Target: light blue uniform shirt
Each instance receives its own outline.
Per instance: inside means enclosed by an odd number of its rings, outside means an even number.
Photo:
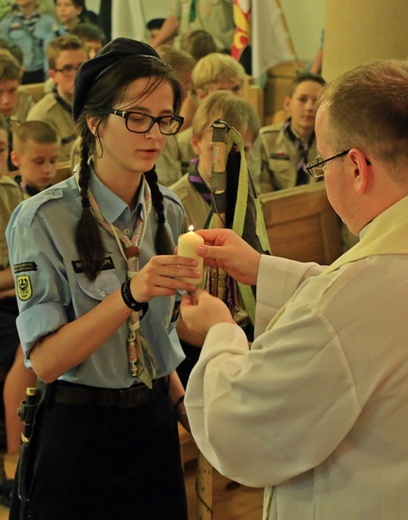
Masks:
[[[26,71],[32,71],[44,69],[45,56],[46,52],[45,41],[49,36],[57,25],[55,18],[47,14],[41,14],[35,25],[33,34],[25,25],[21,17],[14,13],[4,18],[0,23],[0,35],[13,43],[18,44],[23,52],[23,66]]]
[[[10,221],[7,233],[10,255],[10,262],[14,269],[20,314],[17,321],[21,342],[28,359],[30,350],[37,340],[85,314],[92,309],[108,295],[119,288],[126,278],[126,263],[114,238],[101,227],[106,253],[104,269],[92,283],[82,271],[75,243],[75,230],[82,211],[80,196],[75,178],[72,177],[22,203],[15,211]],[[106,388],[127,388],[136,382],[129,373],[126,344],[128,329],[126,321],[109,340],[84,362],[59,378],[74,383]],[[141,321],[141,333],[149,341],[155,358],[158,377],[171,374],[184,358],[175,329],[176,318],[180,295],[175,298],[157,297],[150,301],[148,311]],[[90,185],[95,198],[106,220],[115,225],[131,236],[138,211],[144,206],[142,192],[136,210],[132,215],[127,205],[92,174]],[[161,187],[163,193],[167,229],[175,244],[183,226],[184,212],[178,199],[168,188]],[[152,207],[144,240],[140,249],[140,269],[155,255],[154,240],[157,227],[157,214]],[[82,347],[73,340],[72,349]]]

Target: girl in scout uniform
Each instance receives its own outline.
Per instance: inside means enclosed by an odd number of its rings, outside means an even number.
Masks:
[[[16,0],[15,5],[13,5],[9,14],[3,18],[0,24],[0,36],[19,46],[23,53],[23,63],[24,73],[22,79],[23,84],[42,82],[45,80],[44,61],[45,63],[45,41],[51,32],[56,24],[55,18],[48,14],[44,13],[39,1],[35,0]]]
[[[10,519],[18,518],[21,510],[29,517],[45,520],[86,519],[156,520],[160,518],[182,520],[187,518],[184,484],[179,448],[176,413],[184,419],[183,389],[174,370],[184,357],[175,330],[180,290],[194,291],[195,285],[179,281],[177,277],[199,278],[195,261],[172,254],[185,217],[180,203],[171,191],[158,185],[153,165],[168,136],[176,133],[183,122],[178,115],[182,98],[182,90],[172,71],[149,45],[120,37],[107,45],[96,56],[81,66],[76,77],[73,111],[82,139],[80,165],[72,177],[28,200],[16,211],[7,231],[20,307],[18,327],[28,363],[47,386],[29,443],[28,457],[20,457],[20,500],[15,488]]]

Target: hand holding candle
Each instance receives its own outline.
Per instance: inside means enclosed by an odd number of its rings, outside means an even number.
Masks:
[[[203,258],[197,255],[196,250],[196,246],[204,244],[204,239],[193,231],[193,226],[190,226],[188,232],[184,234],[179,236],[178,245],[178,255],[181,256],[191,258],[197,260],[198,265],[195,269],[201,272],[201,278],[196,278],[180,277],[180,280],[197,285],[201,283],[202,279],[203,269]]]

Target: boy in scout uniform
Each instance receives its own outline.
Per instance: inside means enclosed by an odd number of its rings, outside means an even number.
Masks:
[[[11,53],[11,51],[5,48],[0,48],[0,114],[6,118],[7,126],[9,148],[11,151],[12,145],[12,132],[26,120],[29,110],[35,105],[32,96],[20,88],[23,71],[21,64],[17,60]],[[7,163],[8,172],[15,169],[9,157],[8,156]]]
[[[9,507],[14,475],[16,469],[22,425],[16,413],[18,407],[25,395],[25,388],[32,385],[35,380],[35,374],[24,366],[23,350],[19,347],[19,337],[16,326],[18,311],[15,293],[13,273],[9,265],[8,252],[5,236],[5,231],[12,213],[23,198],[21,190],[14,180],[4,174],[7,170],[7,162],[9,147],[8,137],[9,131],[8,124],[5,118],[0,115],[0,346],[0,367],[6,374],[3,393],[7,442],[7,452],[4,458],[4,469],[5,479],[0,485],[0,502]],[[26,290],[22,286],[21,291]]]
[[[71,114],[75,75],[80,65],[88,60],[88,52],[86,46],[76,35],[66,35],[57,38],[48,44],[47,53],[49,65],[49,75],[55,82],[52,92],[46,94],[29,112],[27,121],[39,120],[49,124],[60,136],[62,145],[58,160],[60,162],[69,160],[72,146],[77,136],[74,121]]]
[[[262,171],[260,181],[260,189],[263,193],[309,183],[312,178],[305,169],[306,164],[317,156],[314,128],[315,120],[315,104],[317,96],[325,83],[324,79],[319,75],[312,73],[305,73],[297,76],[293,81],[289,93],[284,102],[284,108],[291,116],[282,124],[271,125],[261,128],[260,134],[262,153]]]

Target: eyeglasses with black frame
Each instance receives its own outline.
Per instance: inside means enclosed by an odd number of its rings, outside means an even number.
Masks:
[[[110,113],[121,117],[125,119],[127,130],[133,133],[142,134],[148,132],[157,121],[159,128],[159,130],[162,135],[174,135],[178,133],[184,121],[183,116],[173,115],[169,115],[154,117],[141,112],[120,110],[111,108]]]
[[[321,157],[317,157],[314,161],[307,163],[306,168],[310,174],[314,178],[320,178],[324,176],[326,168],[326,163],[334,159],[338,158],[347,154],[351,150],[346,150],[326,159],[322,159]]]
[[[77,72],[82,63],[77,66],[71,65],[66,65],[60,69],[55,69],[54,68],[55,72],[59,72],[63,74],[64,76],[69,77],[75,76]]]

